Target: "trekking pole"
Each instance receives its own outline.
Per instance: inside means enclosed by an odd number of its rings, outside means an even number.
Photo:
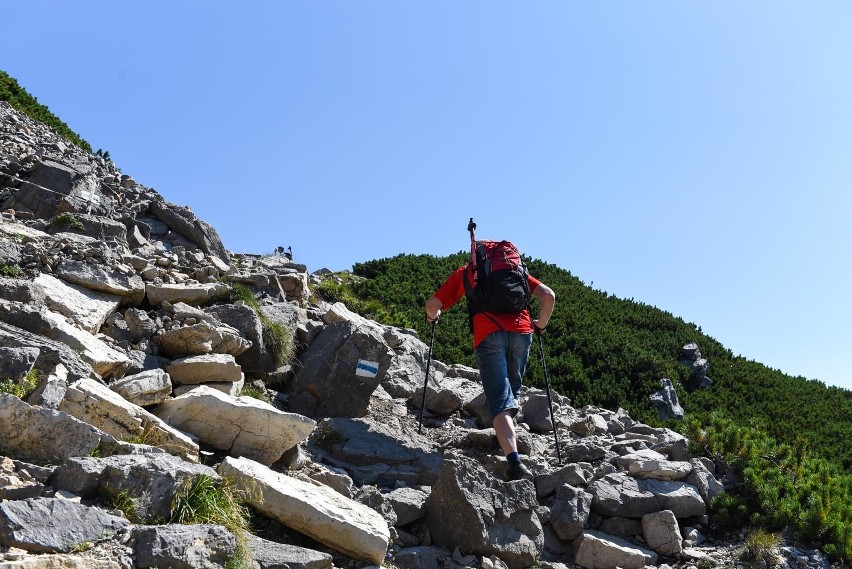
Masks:
[[[426,401],[426,390],[427,390],[429,374],[431,365],[432,353],[435,336],[435,330],[437,322],[437,319],[431,323],[431,337],[424,383],[423,394],[420,415],[418,429],[418,434],[420,434],[422,429],[422,424]]]
[[[553,432],[555,441],[558,464],[561,466],[561,456],[557,431],[553,410],[551,391],[549,384],[545,358],[543,348],[542,338],[540,333],[536,333],[540,350],[541,362],[545,379],[546,389],[551,420],[553,427]]]

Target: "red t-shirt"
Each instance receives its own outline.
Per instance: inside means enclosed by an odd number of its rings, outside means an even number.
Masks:
[[[473,337],[474,349],[488,335],[501,329],[509,332],[530,333],[534,331],[530,312],[526,309],[518,313],[488,313],[488,315],[481,313],[474,315],[473,322]],[[442,310],[448,310],[465,295],[465,288],[463,278],[465,278],[465,270],[470,265],[465,265],[453,272],[436,292],[435,296],[442,302]],[[540,284],[539,280],[529,275],[528,282],[531,293]],[[467,272],[467,278],[473,284],[473,271],[472,266]],[[492,321],[492,317],[496,322]]]

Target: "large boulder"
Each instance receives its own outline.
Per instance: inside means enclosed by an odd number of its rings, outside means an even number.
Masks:
[[[93,376],[94,372],[91,366],[87,363],[75,352],[63,343],[49,339],[16,326],[0,322],[0,346],[11,348],[37,348],[40,352],[33,367],[45,373],[49,373],[61,363],[68,371],[69,379],[76,379]]]
[[[171,569],[210,569],[227,567],[236,552],[237,542],[235,536],[223,526],[211,524],[184,525],[179,523],[166,525],[134,526],[130,533],[130,543],[133,550],[136,567],[141,568],[167,567]]]
[[[205,312],[213,315],[225,324],[241,331],[247,340],[251,342],[251,346],[237,357],[237,362],[245,372],[256,373],[266,373],[275,371],[275,360],[273,355],[266,347],[263,336],[263,328],[260,316],[251,308],[246,305],[239,305],[228,304],[206,308]]]
[[[291,394],[291,409],[302,414],[313,417],[360,417],[366,414],[372,393],[381,384],[395,354],[384,341],[382,331],[377,325],[363,324],[341,319],[327,326],[300,356],[302,366],[288,390]],[[340,393],[346,393],[347,397],[341,397]]]
[[[323,420],[308,443],[312,452],[322,457],[324,462],[345,469],[358,484],[393,485],[395,481],[405,481],[411,484],[430,484],[436,480],[440,469],[441,458],[437,448],[425,438],[413,433],[405,433],[400,429],[368,418],[354,419],[340,417]]]
[[[216,257],[221,261],[227,263],[230,257],[219,236],[215,229],[210,225],[196,216],[189,208],[181,207],[164,201],[159,195],[150,205],[150,213],[157,219],[166,224],[168,228],[195,243],[203,252]]]
[[[671,510],[678,519],[704,515],[707,508],[696,488],[684,482],[634,478],[624,473],[614,473],[595,481],[589,485],[588,490],[593,495],[592,510],[601,515],[609,517],[620,517],[641,518],[647,514],[664,510]]]
[[[145,409],[126,400],[122,396],[96,381],[87,378],[79,380],[68,386],[59,409],[107,433],[120,440],[142,440],[147,444],[159,447],[170,453],[182,456],[189,460],[198,462],[199,450],[198,445],[187,435],[179,431]]]
[[[153,410],[156,415],[174,427],[191,433],[204,443],[237,456],[245,456],[266,465],[274,463],[287,451],[306,439],[316,426],[315,421],[301,415],[281,411],[266,403],[250,397],[233,397],[207,386],[201,385],[178,397],[165,401]]]
[[[191,484],[202,476],[217,482],[221,477],[212,468],[163,453],[150,453],[142,455],[119,455],[102,458],[92,457],[74,457],[66,459],[54,472],[50,479],[51,485],[57,489],[88,497],[99,496],[114,499],[120,497],[131,505],[132,511],[126,511],[125,515],[141,522],[170,518],[172,504],[178,496],[187,494]]]
[[[434,543],[452,551],[458,547],[460,551],[483,556],[496,555],[512,569],[522,569],[533,564],[541,553],[544,543],[544,534],[536,512],[538,505],[533,484],[527,480],[504,482],[489,475],[478,462],[462,455],[445,455],[439,478],[433,486],[431,495],[427,501],[427,521]]]
[[[377,565],[384,561],[390,539],[390,530],[384,518],[372,509],[346,497],[326,486],[309,483],[275,471],[246,458],[227,457],[218,467],[219,474],[234,481],[236,487],[247,491],[250,505],[265,515],[330,547],[354,558],[370,562]]]

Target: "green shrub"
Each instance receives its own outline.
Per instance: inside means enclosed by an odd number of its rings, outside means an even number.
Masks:
[[[21,267],[16,264],[9,263],[0,265],[0,274],[7,277],[17,277],[21,275],[22,271]]]
[[[240,395],[250,397],[257,399],[266,403],[271,403],[270,398],[266,391],[257,388],[253,386],[247,385],[241,391]]]
[[[5,379],[0,382],[0,393],[6,393],[14,395],[22,400],[26,400],[35,390],[38,386],[41,376],[40,372],[34,367],[25,377],[19,380]]]
[[[780,444],[757,428],[738,426],[717,412],[711,416],[709,423],[699,430],[696,426],[697,421],[690,421],[685,431],[695,437],[693,443],[712,456],[719,456],[725,459],[741,482],[737,489],[737,495],[724,495],[716,498],[711,506],[711,518],[716,528],[731,529],[749,524],[771,531],[792,527],[798,540],[810,544],[820,542],[832,561],[848,561],[852,555],[852,501],[849,490],[852,486],[852,474],[842,471],[834,464],[818,456],[811,455],[807,449]],[[763,536],[757,533],[755,540]]]
[[[67,227],[73,229],[80,230],[84,230],[84,224],[72,213],[65,212],[55,216],[50,224]]]

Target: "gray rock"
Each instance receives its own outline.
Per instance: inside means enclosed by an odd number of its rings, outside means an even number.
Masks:
[[[429,484],[436,480],[440,469],[441,459],[436,448],[428,440],[413,433],[402,433],[397,429],[371,419],[332,418],[322,421],[309,441],[309,449],[325,458],[325,462],[345,469],[355,481],[361,484],[375,484],[385,480],[412,478],[412,484]],[[379,470],[370,470],[371,466],[380,466]]]
[[[230,257],[215,229],[204,221],[198,218],[187,208],[183,208],[164,201],[159,197],[150,204],[150,211],[153,216],[164,223],[172,230],[192,241],[205,253],[216,256],[222,261],[227,263]]]
[[[0,502],[0,544],[9,547],[17,547],[32,552],[52,553],[61,552],[69,552],[86,542],[93,542],[115,533],[129,525],[128,519],[109,514],[97,508],[83,505],[68,500],[51,498],[34,498],[25,500]]]
[[[332,569],[333,563],[331,555],[302,547],[266,540],[250,534],[248,538],[248,543],[255,565],[259,569]]]
[[[19,380],[27,376],[33,368],[41,351],[36,347],[23,347],[13,348],[0,346],[0,380],[4,379]]]
[[[565,484],[556,489],[556,498],[551,506],[551,518],[550,522],[557,535],[563,540],[572,541],[578,537],[585,527],[589,517],[592,500],[592,495],[578,488]]]
[[[171,395],[172,385],[169,374],[161,369],[155,369],[128,376],[113,382],[108,387],[132,403],[139,406],[149,406],[161,403]]]
[[[236,537],[221,525],[193,525],[171,524],[170,525],[136,526],[131,531],[131,540],[136,566],[141,569],[163,567],[174,569],[223,569],[236,552]]]
[[[427,502],[427,522],[434,543],[450,550],[457,548],[466,553],[485,556],[496,555],[512,569],[522,569],[533,564],[541,552],[544,541],[543,531],[535,510],[538,506],[533,485],[530,481],[503,482],[488,474],[477,461],[463,456],[445,454],[440,475]]]
[[[682,419],[684,415],[684,411],[680,404],[678,396],[670,379],[662,378],[660,381],[662,389],[650,395],[650,400],[653,406],[658,409],[660,420],[675,419]]]
[[[294,411],[312,417],[360,417],[365,414],[369,405],[370,396],[381,383],[391,363],[394,354],[384,341],[378,326],[360,325],[348,320],[339,320],[327,326],[301,356],[302,368],[298,371],[288,392],[293,395],[306,394],[302,397],[292,399],[291,404]],[[344,391],[348,397],[339,397]]]
[[[145,293],[145,285],[142,279],[135,275],[130,275],[99,265],[95,265],[71,259],[65,258],[58,265],[55,274],[66,281],[79,285],[88,289],[112,294],[121,297],[123,305],[135,306],[141,303]]]
[[[589,484],[588,491],[593,495],[592,510],[600,515],[639,518],[647,514],[667,509],[673,511],[677,518],[705,515],[706,506],[696,488],[683,482],[636,479],[622,473],[615,473]]]
[[[238,306],[231,304],[208,307],[205,312],[215,316],[222,322],[242,332],[247,340],[251,341],[251,346],[237,357],[237,362],[245,372],[254,373],[266,373],[275,371],[275,361],[273,355],[266,347],[263,336],[263,329],[260,318],[254,310],[246,305]]]
[[[569,463],[552,472],[547,472],[536,476],[535,481],[537,497],[543,498],[555,492],[557,488],[565,484],[573,486],[586,486],[592,478],[594,473],[590,464],[586,463]]]
[[[440,569],[444,568],[443,559],[449,557],[450,552],[442,548],[431,546],[420,546],[403,549],[393,556],[392,562],[394,566],[403,569]]]
[[[683,540],[679,528],[677,519],[672,511],[666,510],[647,514],[642,519],[643,537],[648,546],[660,555],[669,556],[679,555],[683,549]]]
[[[637,546],[630,542],[618,537],[609,535],[593,530],[585,530],[575,543],[575,552],[574,563],[588,569],[614,569],[618,567],[624,569],[641,569],[649,565],[656,565],[658,557],[654,552]]]
[[[97,450],[107,453],[118,444],[110,435],[65,413],[49,409],[34,407],[12,395],[0,394],[0,453],[17,459],[39,463],[54,463],[72,456],[86,456]]]
[[[120,455],[103,458],[87,457],[74,457],[66,459],[54,472],[49,482],[53,487],[83,496],[101,495],[113,498],[123,495],[132,501],[134,512],[125,512],[126,516],[145,522],[170,518],[172,502],[177,495],[186,491],[189,484],[203,475],[217,482],[221,478],[212,468],[183,460],[176,456],[161,453],[141,455]]]
[[[426,512],[426,502],[428,494],[415,488],[405,487],[401,487],[389,492],[385,496],[396,514],[397,521],[396,525],[401,526],[405,526],[422,518]]]

